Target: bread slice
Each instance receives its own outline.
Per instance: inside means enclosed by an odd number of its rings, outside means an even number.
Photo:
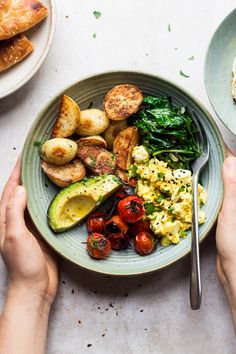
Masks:
[[[0,40],[11,38],[17,34],[25,31],[32,27],[42,20],[47,16],[48,11],[47,7],[43,5],[40,1],[36,0],[0,0]]]
[[[10,39],[2,41],[0,41],[0,72],[1,72],[9,68],[23,59],[30,53],[31,53],[33,49],[33,45],[32,44],[23,33],[18,35]]]

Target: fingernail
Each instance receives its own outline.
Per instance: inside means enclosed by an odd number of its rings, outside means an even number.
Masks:
[[[225,172],[227,177],[236,177],[236,157],[229,157],[225,160],[224,165]]]
[[[13,195],[17,197],[20,196],[25,193],[25,188],[22,186],[18,186],[14,189],[13,194]]]

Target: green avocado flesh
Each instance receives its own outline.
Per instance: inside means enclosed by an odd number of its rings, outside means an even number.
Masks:
[[[48,209],[48,223],[51,229],[56,233],[60,233],[68,230],[74,227],[81,222],[114,192],[119,188],[122,183],[120,181],[115,175],[103,175],[96,177],[86,178],[63,189],[54,197]]]

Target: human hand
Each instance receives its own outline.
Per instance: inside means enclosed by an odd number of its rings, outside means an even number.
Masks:
[[[39,237],[28,217],[27,226],[26,225],[25,212],[27,201],[26,189],[20,185],[20,161],[18,161],[14,170],[7,183],[1,198],[0,207],[0,251],[9,274],[8,297],[21,294],[29,294],[31,298],[35,296],[48,303],[49,308],[54,300],[56,295],[58,284],[58,270],[55,256],[49,248]]]
[[[219,279],[225,291],[231,308],[234,321],[235,330],[236,332],[236,157],[230,156],[224,161],[223,168],[224,198],[222,207],[218,219],[216,235],[217,255],[216,266]]]

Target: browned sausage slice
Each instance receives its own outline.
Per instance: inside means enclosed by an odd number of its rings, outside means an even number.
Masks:
[[[78,147],[77,155],[81,161],[85,164],[92,173],[96,175],[108,174],[112,174],[115,168],[115,159],[114,155],[105,149],[99,147],[97,146],[83,145]]]

